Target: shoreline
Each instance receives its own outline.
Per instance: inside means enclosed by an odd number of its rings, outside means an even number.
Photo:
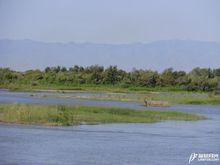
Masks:
[[[143,93],[133,92],[116,92],[102,91],[98,91],[92,90],[94,91],[86,90],[67,90],[45,89],[39,89],[25,90],[21,90],[11,91],[10,89],[2,88],[0,90],[10,92],[23,92],[25,93],[32,92],[31,97],[50,98],[72,99],[92,100],[109,101],[133,102],[143,103],[144,105],[144,100],[152,101],[156,101],[167,102],[171,105],[177,104],[198,105],[220,105],[220,96],[218,95],[212,95],[207,93],[191,92],[171,92],[173,91],[167,92],[157,92],[151,91]],[[69,96],[67,95],[72,93],[72,94],[77,93],[85,94],[85,96],[80,95],[78,96]],[[92,95],[86,95],[86,93],[90,93]],[[64,94],[62,95],[57,95],[59,94]],[[50,95],[50,94],[54,94],[55,95]],[[101,95],[96,95],[96,94],[100,94]],[[51,93],[49,94],[46,93]]]

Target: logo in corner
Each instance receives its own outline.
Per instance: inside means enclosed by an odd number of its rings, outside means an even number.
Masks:
[[[189,164],[193,161],[195,160],[200,161],[219,161],[219,154],[209,153],[192,153],[190,156],[189,160]]]
[[[199,154],[193,153],[190,155],[189,162],[190,163],[198,157],[198,155]]]

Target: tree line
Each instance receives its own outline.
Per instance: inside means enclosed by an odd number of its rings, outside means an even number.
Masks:
[[[106,68],[98,65],[94,65],[86,67],[76,65],[69,68],[57,66],[58,67],[46,67],[45,70],[29,70],[22,72],[14,71],[8,68],[0,68],[0,85],[3,86],[9,84],[29,84],[33,86],[42,85],[48,85],[52,84],[59,85],[79,85],[84,84],[91,85],[89,84],[98,85],[117,85],[125,88],[128,87],[152,87],[150,88],[159,87],[176,87],[180,89],[191,91],[212,91],[219,88],[220,84],[220,68],[215,69],[205,68],[195,68],[189,72],[181,71],[176,71],[171,68],[166,69],[160,73],[156,71],[152,70],[134,69],[131,71],[127,71],[120,69],[116,66],[110,66]]]

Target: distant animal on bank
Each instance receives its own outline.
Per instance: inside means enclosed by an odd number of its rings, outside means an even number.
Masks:
[[[144,102],[146,106],[151,106],[162,107],[166,107],[170,106],[168,102],[164,101],[150,101],[145,99]]]

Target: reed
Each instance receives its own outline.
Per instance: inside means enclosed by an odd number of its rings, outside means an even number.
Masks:
[[[142,110],[138,110],[118,108],[108,107],[80,106],[82,105],[47,105],[25,104],[0,104],[0,121],[10,123],[30,124],[51,125],[71,125],[88,124],[111,123],[149,123],[162,121],[167,120],[176,120],[193,121],[202,119],[206,119],[204,117],[194,114],[180,112],[174,111],[164,111]]]

